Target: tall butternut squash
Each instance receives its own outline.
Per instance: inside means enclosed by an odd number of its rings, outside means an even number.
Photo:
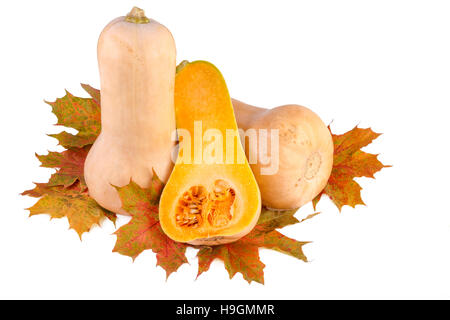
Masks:
[[[120,199],[114,186],[123,186],[129,183],[131,179],[142,187],[149,187],[154,170],[162,181],[167,181],[173,166],[171,154],[174,143],[170,137],[175,129],[174,98],[174,86],[176,66],[176,50],[173,38],[169,30],[154,20],[147,18],[142,9],[135,8],[125,17],[119,17],[108,24],[101,33],[98,43],[98,60],[101,84],[101,118],[102,126],[101,133],[91,149],[85,163],[85,179],[91,196],[102,206],[116,213],[127,214],[122,208]]]

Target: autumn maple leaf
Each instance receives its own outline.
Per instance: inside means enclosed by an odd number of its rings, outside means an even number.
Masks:
[[[303,252],[302,247],[309,242],[301,242],[287,237],[275,230],[290,225],[301,222],[293,216],[297,210],[278,211],[274,211],[263,208],[260,217],[256,226],[249,234],[235,242],[227,244],[209,247],[209,246],[202,247],[197,254],[199,267],[197,277],[209,270],[211,263],[216,259],[222,260],[226,269],[229,274],[231,280],[237,272],[242,274],[245,280],[250,283],[253,281],[264,284],[264,275],[263,270],[265,266],[260,260],[259,251],[260,247],[271,249],[289,255],[306,262],[307,259]]]
[[[100,119],[100,102],[99,91],[87,85],[81,85],[93,98],[78,98],[67,92],[65,97],[58,99],[54,103],[49,103],[58,119],[58,124],[78,130],[78,135],[73,135],[64,131],[58,134],[54,135],[67,150],[60,152],[50,152],[46,155],[36,155],[43,167],[56,169],[47,183],[37,183],[34,189],[23,192],[22,195],[40,198],[35,205],[28,209],[31,216],[39,214],[49,214],[51,218],[60,218],[67,217],[71,228],[75,230],[81,238],[82,234],[89,231],[93,225],[98,225],[106,218],[115,223],[116,219],[115,214],[99,206],[89,195],[84,179],[84,163],[89,150],[99,133],[101,124]]]
[[[90,148],[90,146],[86,146],[82,148],[72,148],[62,152],[50,152],[46,155],[36,155],[41,162],[42,167],[57,169],[57,172],[52,175],[48,183],[49,186],[55,186],[60,185],[67,187],[79,180],[84,186],[84,163]]]
[[[100,98],[99,91],[87,85],[81,85],[93,98],[84,98],[76,97],[67,91],[65,96],[56,100],[55,102],[47,102],[52,108],[53,113],[56,115],[58,120],[57,125],[73,128],[79,131],[76,135],[71,134],[65,131],[57,134],[49,134],[58,140],[60,145],[66,148],[71,148],[75,147],[79,148],[93,144],[99,134],[101,129],[100,112]]]
[[[158,202],[162,187],[162,183],[153,171],[152,187],[144,189],[132,181],[127,186],[116,188],[122,201],[123,209],[129,213],[132,217],[129,223],[123,226],[114,233],[117,235],[117,241],[113,251],[131,257],[133,260],[145,250],[150,249],[156,254],[157,261],[157,265],[161,266],[166,272],[166,277],[177,270],[181,265],[188,262],[185,253],[187,245],[171,240],[163,231],[159,223]]]
[[[100,132],[101,125],[100,116],[100,91],[91,87],[92,86],[82,84],[82,86],[93,98],[82,98],[76,97],[66,91],[66,96],[58,99],[54,102],[46,102],[52,106],[52,110],[58,119],[57,125],[61,125],[79,130],[78,135],[73,135],[64,131],[55,135],[49,135],[57,138],[62,146],[68,149],[62,152],[50,152],[46,155],[36,155],[41,162],[41,167],[54,168],[58,171],[51,176],[48,186],[56,186],[60,185],[67,187],[79,180],[84,186],[84,163],[90,148]]]
[[[190,245],[173,241],[164,234],[159,221],[158,205],[159,197],[162,188],[162,184],[154,172],[152,187],[144,189],[132,181],[126,187],[117,187],[124,208],[132,217],[129,223],[123,226],[115,232],[117,236],[117,241],[113,251],[131,257],[133,260],[144,251],[150,249],[156,253],[157,264],[166,270],[167,277],[174,272],[183,264],[188,262],[185,255],[186,248]],[[234,243],[210,247],[200,247],[198,254],[199,268],[198,275],[208,270],[213,260],[217,258],[223,260],[231,278],[238,272],[242,273],[248,282],[254,281],[264,283],[263,272],[264,264],[259,260],[259,247],[272,249],[292,256],[304,261],[307,260],[301,247],[309,242],[300,242],[285,236],[275,230],[299,222],[293,215],[296,210],[282,211],[273,211],[264,209],[256,226],[251,233]]]
[[[23,192],[22,195],[27,195],[33,197],[40,197],[37,203],[28,209],[30,212],[30,216],[41,214],[49,214],[51,218],[60,218],[67,217],[69,222],[70,227],[76,231],[81,239],[82,234],[89,231],[93,225],[100,225],[101,221],[105,218],[115,222],[116,218],[115,214],[108,211],[101,207],[88,195],[86,188],[79,181],[66,188],[62,186],[49,186],[48,184],[38,183],[34,189]]]
[[[67,217],[71,228],[81,235],[106,218],[115,222],[116,215],[101,207],[90,197],[84,179],[84,163],[89,150],[101,130],[100,113],[100,91],[88,85],[81,85],[92,98],[78,98],[67,92],[65,96],[49,104],[58,119],[58,125],[75,129],[79,132],[75,135],[65,131],[53,135],[66,150],[62,152],[50,152],[46,155],[36,155],[44,167],[57,169],[47,183],[37,183],[35,188],[24,192],[23,195],[40,198],[36,204],[28,209],[31,215],[47,213],[53,218]],[[249,234],[235,242],[223,245],[198,247],[198,276],[209,270],[211,263],[216,259],[222,260],[231,279],[237,273],[241,273],[248,282],[264,283],[264,263],[260,261],[259,248],[265,248],[278,251],[304,261],[308,261],[303,252],[303,246],[308,243],[289,238],[280,233],[278,229],[310,219],[319,213],[314,213],[300,221],[294,217],[296,210],[274,211],[263,208],[257,224]],[[117,241],[113,251],[131,257],[133,260],[144,251],[149,249],[156,253],[157,264],[165,270],[167,277],[183,264],[188,262],[185,255],[186,249],[190,245],[173,241],[165,235],[159,223],[158,204],[163,185],[154,172],[151,186],[146,189],[131,181],[129,185],[117,188],[123,207],[131,216],[131,221],[116,231]],[[334,143],[334,163],[331,176],[325,189],[313,201],[314,208],[324,194],[328,195],[340,210],[344,205],[355,206],[363,203],[360,193],[361,188],[353,179],[357,177],[371,177],[385,166],[377,159],[377,155],[360,151],[380,135],[369,129],[355,128],[341,136],[332,134]]]
[[[382,169],[389,166],[383,164],[377,159],[378,155],[367,153],[360,150],[382,134],[376,133],[369,128],[365,129],[356,127],[351,130],[343,134],[339,135],[332,134],[334,145],[334,155],[332,173],[325,188],[313,201],[314,209],[320,200],[323,194],[327,194],[340,211],[345,204],[354,207],[359,204],[365,205],[361,198],[361,188],[359,184],[353,180],[357,177],[367,177],[374,178],[374,174]]]

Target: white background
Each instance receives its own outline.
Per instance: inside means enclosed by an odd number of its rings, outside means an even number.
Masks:
[[[1,57],[0,61],[2,140],[0,161],[3,174],[0,186],[1,208],[0,233],[0,298],[125,298],[192,299],[203,298],[242,299],[307,298],[450,298],[450,242],[448,120],[450,104],[450,5],[448,1],[360,1],[261,1],[185,1],[79,1],[2,1],[0,5]],[[82,243],[64,218],[50,221],[46,215],[29,218],[25,209],[37,200],[17,195],[22,191],[33,187],[32,181],[45,182],[53,170],[41,168],[33,152],[42,154],[49,150],[61,150],[56,141],[44,134],[62,130],[52,125],[57,121],[44,99],[51,101],[64,95],[65,88],[77,95],[86,96],[78,83],[99,84],[96,56],[96,44],[100,31],[113,18],[127,13],[134,4],[143,8],[149,16],[166,25],[174,35],[178,50],[178,61],[202,59],[211,61],[224,73],[232,96],[255,105],[268,108],[287,103],[298,103],[312,108],[327,124],[333,120],[333,130],[341,134],[357,124],[385,134],[364,150],[380,154],[380,160],[395,167],[376,173],[376,179],[358,179],[364,189],[361,197],[369,206],[345,207],[341,213],[327,200],[318,205],[322,214],[310,221],[283,229],[284,235],[314,242],[304,248],[311,262],[305,263],[276,252],[261,249],[261,258],[265,265],[265,285],[254,283],[248,285],[239,273],[230,281],[221,261],[216,261],[208,272],[195,281],[197,266],[194,249],[187,252],[191,265],[184,265],[166,281],[164,270],[156,266],[155,254],[145,251],[133,264],[130,258],[111,252],[115,242],[114,228],[110,221],[84,235]],[[308,204],[297,213],[298,218],[314,212]],[[126,224],[127,218],[121,218],[118,225]]]

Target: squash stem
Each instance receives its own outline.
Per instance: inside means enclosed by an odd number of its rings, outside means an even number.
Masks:
[[[144,10],[137,7],[133,7],[133,9],[129,12],[125,18],[126,21],[129,22],[139,24],[144,24],[149,23],[150,19],[145,16],[145,14]]]
[[[189,64],[189,61],[187,60],[183,60],[176,68],[176,73],[180,72],[183,68]]]

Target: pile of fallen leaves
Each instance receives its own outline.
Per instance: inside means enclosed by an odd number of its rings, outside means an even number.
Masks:
[[[56,169],[47,183],[37,183],[34,189],[23,192],[23,195],[40,198],[35,205],[29,208],[30,216],[40,214],[48,214],[53,218],[67,217],[69,224],[80,236],[105,219],[116,222],[116,215],[101,207],[91,198],[84,180],[84,162],[90,148],[101,131],[100,110],[100,91],[88,85],[82,85],[92,98],[76,97],[69,93],[53,102],[49,103],[58,120],[57,125],[76,129],[78,133],[74,135],[65,131],[53,135],[66,150],[62,152],[50,152],[46,155],[36,155],[43,167]],[[213,260],[222,259],[231,279],[238,271],[249,283],[253,281],[264,283],[263,265],[259,256],[259,248],[266,248],[278,251],[304,261],[308,261],[301,248],[307,243],[286,237],[276,230],[313,218],[315,213],[300,221],[293,216],[297,210],[273,211],[263,208],[257,226],[247,235],[234,243],[215,246],[196,246],[198,261],[198,275],[208,271]],[[157,265],[165,269],[167,277],[183,264],[188,262],[184,252],[189,245],[173,241],[164,234],[159,223],[158,205],[163,183],[154,175],[152,186],[148,189],[144,189],[132,182],[128,185],[117,189],[124,208],[131,216],[131,221],[116,231],[117,241],[113,251],[130,257],[134,260],[142,252],[149,249],[156,253]],[[361,187],[354,181],[354,177],[371,177],[385,166],[373,155],[360,150],[380,135],[369,129],[355,128],[340,136],[332,134],[334,143],[334,163],[332,173],[327,185],[320,195],[313,202],[314,208],[325,193],[340,210],[345,204],[354,207],[358,204],[364,204],[360,196]]]

